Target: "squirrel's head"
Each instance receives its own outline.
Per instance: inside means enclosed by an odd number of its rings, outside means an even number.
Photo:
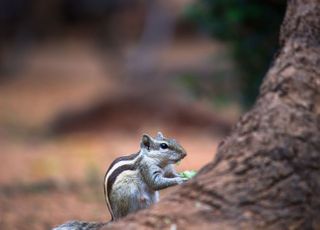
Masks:
[[[145,150],[146,155],[152,158],[158,159],[159,160],[164,163],[169,163],[169,164],[178,162],[182,159],[187,155],[186,152],[182,146],[173,139],[164,137],[162,133],[158,131],[157,137],[153,138],[146,134],[145,133],[142,137],[141,144],[141,149]]]

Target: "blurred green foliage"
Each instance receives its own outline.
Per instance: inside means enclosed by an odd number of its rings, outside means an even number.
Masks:
[[[180,75],[177,79],[177,85],[182,86],[189,94],[193,98],[200,100],[204,99],[212,104],[216,110],[219,109],[223,109],[231,105],[235,100],[236,96],[235,94],[229,95],[233,91],[232,86],[228,87],[224,84],[230,81],[230,74],[227,70],[223,70],[215,71],[211,74],[215,77],[210,79],[204,77],[200,78],[198,74],[186,74]]]
[[[279,28],[285,12],[286,1],[266,0],[267,1],[255,0],[200,0],[186,9],[187,16],[198,23],[210,33],[214,37],[230,43],[232,51],[232,55],[236,62],[240,77],[240,87],[242,96],[241,103],[246,107],[250,106],[255,101],[262,79],[268,68],[277,49]]]

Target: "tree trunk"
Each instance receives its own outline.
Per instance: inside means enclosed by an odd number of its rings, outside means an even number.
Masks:
[[[129,216],[118,222],[105,226],[104,229],[149,229],[153,228],[172,229],[320,229],[320,4],[319,0],[289,0],[286,15],[281,30],[280,40],[281,50],[268,73],[261,87],[259,97],[252,110],[243,116],[235,127],[231,135],[220,144],[215,159],[201,170],[195,178],[178,188],[176,192],[172,194],[153,207]]]

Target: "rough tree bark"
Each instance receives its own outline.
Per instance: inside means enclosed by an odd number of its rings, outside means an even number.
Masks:
[[[320,229],[320,4],[319,0],[289,0],[286,14],[281,29],[280,41],[281,49],[266,77],[261,87],[259,97],[253,108],[240,119],[232,133],[218,148],[215,159],[203,168],[195,178],[183,185],[175,192],[150,209],[141,211],[118,222],[105,226],[104,229],[150,229],[154,228],[171,229]]]

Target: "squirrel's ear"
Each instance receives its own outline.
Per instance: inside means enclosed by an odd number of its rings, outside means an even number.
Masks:
[[[156,138],[158,140],[163,140],[164,138],[163,134],[160,132],[158,132]]]
[[[146,134],[145,133],[142,137],[141,146],[141,148],[145,148],[149,149],[151,145],[152,140],[150,136]]]

